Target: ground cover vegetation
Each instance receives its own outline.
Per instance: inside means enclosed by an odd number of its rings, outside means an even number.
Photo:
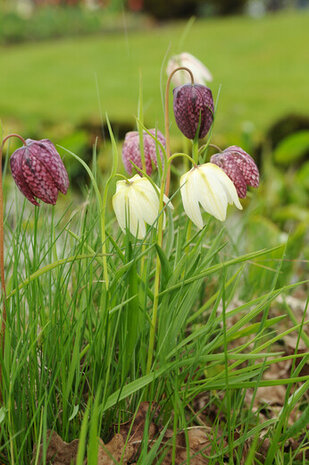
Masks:
[[[130,188],[116,172],[123,176],[121,141],[117,140],[106,114],[99,124],[105,123],[109,160],[103,164],[94,142],[89,166],[69,144],[57,148],[66,166],[74,159],[84,170],[87,183],[80,184],[77,197],[70,188],[66,197],[60,196],[55,206],[33,207],[8,180],[11,146],[4,149],[5,257],[7,320],[1,335],[4,346],[1,352],[0,462],[11,464],[143,464],[301,464],[308,462],[308,309],[308,199],[307,168],[300,148],[293,164],[283,170],[274,164],[275,155],[287,160],[288,140],[273,154],[270,147],[263,147],[259,162],[262,178],[261,187],[247,192],[242,211],[230,207],[225,223],[203,213],[203,229],[184,201],[180,180],[190,176],[191,159],[176,156],[168,202],[161,197],[155,220],[142,232],[140,218],[149,218],[154,206],[140,209],[136,200],[128,218],[113,197],[117,188],[130,203],[140,191],[132,177]],[[42,63],[51,71],[54,103],[31,101],[32,90],[21,94],[17,112],[18,126],[31,132],[39,120],[78,122],[92,117],[98,104],[116,120],[127,117],[128,112],[139,116],[132,124],[141,143],[147,137],[154,143],[158,169],[139,159],[154,183],[162,189],[169,175],[160,161],[166,147],[156,129],[145,133],[147,127],[164,129],[158,66],[155,73],[153,61],[163,59],[158,50],[151,58],[141,49],[151,42],[147,32],[142,45],[138,45],[139,34],[109,44],[101,59],[116,71],[113,83],[97,67],[97,86],[90,83],[84,67],[74,68],[75,94],[59,83],[61,69],[68,80],[73,65],[65,66],[74,45],[69,41],[60,42],[59,57],[65,49],[55,74],[53,65],[58,55],[53,43],[21,46],[41,78],[41,97],[49,94]],[[171,153],[183,151],[202,167],[219,149],[206,143],[247,141],[246,150],[253,141],[238,135],[244,111],[237,112],[234,99],[247,107],[251,119],[262,133],[273,116],[290,109],[304,109],[296,94],[301,86],[292,90],[295,99],[277,100],[278,74],[285,66],[268,47],[268,63],[274,71],[258,69],[262,82],[249,69],[255,66],[249,47],[257,44],[257,23],[249,22],[256,40],[236,42],[248,59],[247,69],[243,58],[233,55],[233,73],[205,43],[212,60],[204,59],[213,74],[225,70],[225,82],[218,100],[218,81],[211,84],[215,101],[215,124],[202,142],[184,140],[171,116]],[[305,66],[299,58],[294,58],[296,77],[289,68],[279,85],[287,91],[287,83],[302,82],[300,75]],[[235,19],[234,23],[218,21],[220,33],[249,31],[248,19]],[[99,38],[81,40],[82,61],[95,56],[102,44]],[[116,55],[128,45],[128,81],[125,89]],[[214,27],[212,22],[198,23],[185,38],[194,53],[199,31]],[[264,35],[279,24],[288,24],[287,15],[263,19]],[[14,71],[22,54],[17,47],[5,52],[7,65]],[[156,34],[157,46],[184,28],[180,25]],[[266,82],[273,87],[264,103],[264,112],[260,104]],[[7,99],[4,109],[13,118],[13,104]],[[225,59],[223,40],[217,32],[216,40]],[[146,176],[147,196],[154,187]],[[25,79],[30,83],[30,68],[25,68]],[[304,18],[290,16],[299,26]],[[199,113],[194,123],[203,128]],[[136,54],[130,47],[136,39]],[[26,103],[32,116],[27,120]],[[142,80],[137,71],[142,64]],[[1,84],[11,85],[0,76]],[[194,171],[206,173],[200,166]],[[304,147],[303,139],[295,145]],[[226,211],[226,197],[221,198]],[[218,157],[233,152],[232,148]],[[203,208],[212,208],[204,201]]]

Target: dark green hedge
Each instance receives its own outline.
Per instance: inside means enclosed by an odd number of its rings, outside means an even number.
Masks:
[[[166,19],[192,16],[201,12],[210,12],[213,14],[223,15],[241,13],[248,0],[167,0],[144,0],[144,11],[160,19]]]

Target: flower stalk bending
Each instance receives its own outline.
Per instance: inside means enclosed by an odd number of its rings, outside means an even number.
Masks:
[[[170,144],[169,123],[169,97],[170,85],[172,78],[177,71],[183,70],[187,71],[190,75],[191,79],[191,84],[194,85],[194,78],[193,74],[189,68],[185,67],[179,67],[175,69],[174,69],[170,75],[169,76],[167,82],[165,94],[165,130],[166,146],[166,150],[167,158],[171,157],[170,156]],[[165,193],[168,197],[169,193],[170,183],[170,167],[169,165],[168,170],[166,176],[166,180]]]

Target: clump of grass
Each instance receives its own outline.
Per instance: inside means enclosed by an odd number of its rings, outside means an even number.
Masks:
[[[299,320],[283,297],[308,282],[289,282],[283,274],[287,243],[250,252],[235,235],[240,229],[233,220],[220,226],[211,216],[207,216],[205,225],[198,232],[184,214],[179,201],[179,188],[167,200],[170,162],[181,156],[193,164],[192,173],[204,167],[210,140],[199,151],[198,136],[203,114],[193,115],[198,123],[195,137],[192,141],[192,155],[177,153],[170,156],[168,138],[166,147],[143,126],[142,99],[140,95],[138,126],[141,146],[144,129],[164,155],[153,181],[141,168],[134,166],[158,196],[157,218],[142,235],[131,233],[127,204],[123,233],[115,223],[110,200],[117,177],[118,148],[108,117],[113,165],[108,179],[98,171],[95,146],[91,169],[77,154],[62,148],[65,154],[76,158],[86,171],[90,181],[83,204],[49,209],[44,205],[33,213],[15,192],[6,193],[5,232],[7,290],[3,297],[7,311],[4,346],[0,353],[3,405],[0,411],[0,452],[2,461],[12,464],[30,464],[34,445],[41,444],[45,463],[49,430],[57,431],[65,442],[79,437],[76,464],[83,464],[86,453],[89,465],[97,463],[98,435],[106,441],[123,423],[136,415],[143,400],[160,407],[160,414],[156,421],[162,430],[151,444],[146,426],[137,464],[164,463],[167,447],[164,441],[166,429],[171,428],[171,463],[176,464],[177,436],[181,431],[185,438],[188,462],[190,458],[188,431],[196,425],[211,428],[210,447],[204,452],[209,464],[237,463],[259,463],[259,453],[267,463],[293,463],[304,450],[307,438],[303,431],[307,410],[300,414],[309,385],[309,376],[302,373],[309,354],[305,349],[299,355],[298,350],[301,340],[308,349],[309,339],[305,332],[307,301]],[[286,386],[283,408],[277,415],[264,419],[254,405],[260,388]],[[292,363],[284,376],[264,377],[265,371],[280,363]],[[282,350],[286,335],[297,335],[293,354]],[[298,438],[301,433],[301,439],[287,457],[285,447],[287,440]],[[282,315],[272,311],[279,296],[283,299],[285,311]],[[227,197],[222,196],[213,204],[223,209],[227,208]],[[136,194],[131,215],[141,215]],[[288,416],[297,410],[297,421],[293,427],[289,425]],[[233,199],[230,188],[236,189],[228,177],[225,190]],[[165,118],[167,135],[169,130],[168,109],[166,104]],[[125,189],[132,188],[132,179],[123,181]],[[142,167],[146,166],[146,153],[141,150]],[[216,185],[209,188],[212,195],[219,193]],[[261,448],[266,437],[269,443],[262,454]],[[40,463],[38,451],[31,462]],[[192,107],[190,94],[184,103]],[[172,201],[175,207],[174,214],[169,207]],[[245,220],[235,214],[237,223]],[[185,212],[190,215],[190,201]],[[167,220],[164,229],[163,212]]]
[[[107,231],[102,254],[101,225],[102,206],[98,201],[97,192],[104,182],[94,167],[84,203],[74,208],[41,207],[32,212],[16,191],[10,191],[6,208],[6,239],[7,305],[8,311],[4,352],[1,356],[3,404],[1,408],[1,458],[6,463],[30,464],[33,445],[46,435],[47,429],[55,429],[66,441],[80,436],[86,442],[87,425],[84,420],[96,414],[95,427],[90,421],[90,442],[98,435],[105,439],[109,437],[111,427],[128,419],[143,399],[159,402],[162,407],[161,421],[167,425],[172,414],[175,433],[199,422],[198,412],[192,411],[195,398],[209,391],[209,405],[217,405],[226,421],[222,434],[229,438],[228,446],[215,449],[209,463],[223,463],[224,454],[238,457],[236,463],[240,463],[241,451],[248,438],[254,438],[267,427],[275,445],[280,445],[282,431],[289,431],[286,424],[287,414],[305,398],[309,376],[300,376],[299,364],[288,379],[262,380],[263,372],[272,364],[289,358],[272,350],[273,343],[292,330],[302,336],[304,322],[295,324],[284,332],[276,327],[287,315],[273,317],[269,315],[270,306],[280,294],[286,295],[299,285],[295,283],[276,286],[282,263],[280,259],[272,272],[272,280],[247,301],[229,310],[233,299],[245,289],[247,272],[263,265],[274,249],[255,251],[234,256],[228,241],[229,229],[220,229],[211,217],[202,231],[187,240],[188,221],[181,212],[174,221],[168,221],[160,251],[154,245],[155,230],[151,227],[144,241],[138,241],[128,234],[124,236],[116,227],[106,204]],[[261,424],[251,409],[243,407],[246,389],[287,384],[287,401],[280,416]],[[158,255],[161,263],[161,275],[158,305],[158,323],[151,369],[147,371],[147,357],[153,301],[154,265]],[[268,463],[278,454],[274,446],[270,449]],[[237,342],[243,335],[250,336],[250,343]],[[274,248],[284,258],[284,245]],[[222,426],[218,415],[214,422],[214,429]],[[104,274],[105,265],[109,278],[108,287]],[[229,322],[235,316],[238,322],[230,326]],[[304,353],[301,365],[308,359]],[[93,167],[97,161],[94,153]]]

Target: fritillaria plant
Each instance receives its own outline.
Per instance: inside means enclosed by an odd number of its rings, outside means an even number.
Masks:
[[[221,221],[226,220],[228,204],[234,204],[239,210],[243,209],[239,199],[246,196],[247,184],[257,188],[259,181],[259,172],[252,158],[240,147],[233,146],[211,157],[210,162],[199,164],[199,139],[206,137],[210,132],[214,119],[214,104],[211,89],[203,84],[195,84],[193,71],[197,69],[194,65],[191,70],[185,66],[175,67],[170,63],[171,73],[168,78],[165,95],[165,137],[158,131],[145,129],[142,139],[144,143],[143,151],[140,147],[141,139],[138,132],[131,132],[126,135],[123,147],[123,159],[126,170],[131,176],[133,165],[139,174],[129,179],[125,179],[117,182],[116,192],[113,198],[113,206],[119,225],[124,233],[128,231],[140,241],[146,237],[146,224],[157,227],[156,237],[158,248],[162,247],[163,231],[166,220],[164,210],[166,206],[173,208],[168,198],[170,186],[170,165],[176,157],[183,156],[192,163],[192,168],[180,177],[180,190],[184,211],[195,226],[199,229],[203,229],[203,221],[200,206],[209,214]],[[192,83],[185,83],[173,89],[173,107],[176,124],[185,137],[192,141],[192,154],[182,153],[170,154],[169,115],[169,95],[171,82],[175,81],[174,77],[178,72],[187,73]],[[149,373],[152,365],[159,299],[160,267],[160,259],[157,255],[154,283],[154,294],[146,373]],[[158,153],[161,158],[163,167],[160,187],[156,186],[149,177],[157,163]],[[211,145],[208,139],[206,146]]]
[[[4,145],[8,139],[16,137],[24,144],[11,155],[10,162],[11,170],[13,178],[17,186],[24,196],[35,206],[39,206],[38,199],[45,203],[54,205],[57,200],[59,191],[66,195],[69,185],[69,180],[67,172],[58,152],[52,142],[47,139],[37,141],[30,139],[25,139],[17,134],[10,134],[4,138],[0,147],[0,272],[2,293],[3,307],[1,327],[1,346],[3,351],[4,343],[6,320],[6,291],[4,267],[4,239],[3,216],[2,164],[2,153]],[[3,375],[0,369],[0,378]]]

